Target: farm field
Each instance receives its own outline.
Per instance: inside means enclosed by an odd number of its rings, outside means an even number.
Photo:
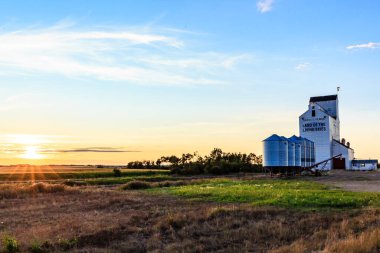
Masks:
[[[149,171],[139,171],[117,177],[94,178],[92,174],[100,171],[92,170],[87,172],[79,171],[80,178],[35,183],[15,182],[11,184],[6,182],[0,185],[0,247],[5,252],[54,252],[378,252],[380,248],[380,224],[379,193],[348,191],[326,182],[335,181],[335,175],[320,178],[306,177],[291,179],[270,178],[263,174],[243,174],[224,176],[203,176],[185,177],[173,176],[164,171],[146,175]],[[100,172],[109,174],[113,170]],[[358,182],[364,180],[359,176]]]
[[[248,203],[255,206],[276,206],[286,208],[292,208],[316,210],[326,208],[332,209],[335,208],[358,208],[368,206],[379,206],[380,202],[380,194],[376,193],[369,193],[351,192],[338,189],[332,189],[331,187],[314,182],[299,180],[242,180],[220,179],[215,179],[205,183],[175,187],[155,188],[152,192],[164,193],[172,195],[200,201],[211,201],[223,203],[234,203],[239,202],[244,203]]]
[[[120,167],[104,167],[98,168],[95,166],[58,166],[54,165],[50,166],[43,166],[21,165],[19,166],[0,166],[0,183],[16,181],[15,182],[25,181],[26,182],[31,181],[35,182],[42,181],[50,181],[61,182],[67,179],[80,179],[84,180],[93,179],[98,179],[100,180],[108,178],[114,178],[115,176],[113,169],[116,168],[120,168],[122,178],[128,177],[133,178],[141,176],[141,177],[146,176],[150,177],[153,176],[162,176],[166,175],[170,172],[166,170],[131,169]]]

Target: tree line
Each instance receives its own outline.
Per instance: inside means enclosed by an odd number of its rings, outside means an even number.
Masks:
[[[201,156],[196,152],[194,153],[186,153],[179,157],[174,155],[170,156],[163,156],[155,161],[146,160],[129,162],[127,166],[132,169],[170,169],[173,174],[191,175],[198,174],[223,174],[243,172],[262,172],[262,156],[258,156],[252,153],[247,154],[241,153],[227,153],[218,148],[216,148],[211,151],[209,155]]]

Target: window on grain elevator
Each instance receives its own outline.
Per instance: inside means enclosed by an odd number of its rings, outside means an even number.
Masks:
[[[316,115],[316,111],[314,110],[312,110],[312,117],[315,117]]]

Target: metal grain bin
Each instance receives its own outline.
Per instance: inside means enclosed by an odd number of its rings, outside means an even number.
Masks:
[[[296,157],[295,151],[296,147],[296,143],[292,141],[292,140],[288,138],[287,140],[288,142],[288,166],[290,167],[294,167],[296,166],[295,161],[296,163],[295,155]]]
[[[294,144],[295,142],[295,165],[293,166],[297,167],[301,167],[301,142],[299,141],[299,137],[298,137],[294,135],[288,139],[291,140]]]
[[[313,142],[305,138],[306,144],[306,153],[305,157],[306,163],[306,167],[310,167],[312,164],[312,146],[314,145]]]
[[[306,140],[304,138],[300,137],[301,149],[301,165],[302,167],[306,167],[307,166],[306,163],[306,156],[307,158],[306,151],[306,145],[307,147]]]
[[[268,138],[263,141],[263,148],[264,152],[263,161],[263,166],[266,167],[287,167],[288,165],[288,143],[287,139],[274,134]]]
[[[311,142],[311,165],[314,165],[316,163],[315,154],[315,146],[314,142]]]
[[[297,141],[300,146],[299,145],[300,151],[300,166],[302,167],[306,167],[306,145],[307,147],[306,141],[305,139],[301,137],[293,136],[292,139]]]
[[[304,156],[305,163],[305,167],[309,167],[310,165],[310,145],[309,141],[305,138],[303,138],[305,143],[305,158]]]

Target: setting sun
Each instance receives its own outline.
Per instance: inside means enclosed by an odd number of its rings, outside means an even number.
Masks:
[[[39,152],[39,148],[35,146],[29,146],[25,147],[25,150],[21,157],[25,159],[39,159],[43,158],[43,154],[42,156]]]

